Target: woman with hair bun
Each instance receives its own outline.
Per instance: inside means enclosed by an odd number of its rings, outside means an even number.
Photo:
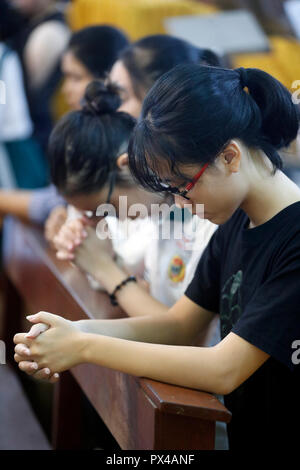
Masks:
[[[114,84],[110,83],[105,84],[101,81],[93,81],[88,86],[85,93],[81,109],[69,113],[63,117],[55,127],[50,137],[48,150],[50,162],[51,179],[58,192],[75,212],[53,241],[58,251],[57,256],[63,260],[65,254],[62,248],[78,239],[77,233],[81,223],[96,226],[101,219],[97,214],[97,208],[103,204],[107,204],[112,215],[125,220],[128,214],[119,213],[119,196],[126,196],[128,207],[138,202],[142,202],[149,211],[151,204],[162,202],[162,195],[154,195],[135,184],[128,167],[127,149],[130,136],[136,122],[134,118],[128,114],[118,110],[121,103],[118,87]],[[134,275],[141,271],[139,259],[143,257],[143,248],[147,240],[139,240],[139,247],[135,247],[136,263],[132,261],[130,265]],[[117,253],[124,252],[124,243],[121,250],[116,232],[113,244]],[[114,221],[116,217],[108,217],[112,231],[115,226]],[[89,263],[83,256],[81,268]],[[98,248],[100,259],[103,248],[101,244]],[[97,265],[97,256],[93,255],[93,259]],[[93,232],[94,238],[98,241],[95,230]],[[68,237],[73,234],[73,241]],[[93,277],[93,272],[88,273]]]

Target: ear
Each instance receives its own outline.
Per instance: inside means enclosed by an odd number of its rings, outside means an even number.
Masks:
[[[236,173],[239,171],[241,162],[241,149],[239,145],[236,141],[232,140],[222,153],[220,154],[220,158],[231,173]]]
[[[128,170],[128,154],[126,153],[124,153],[118,157],[116,161],[117,167],[121,170]]]

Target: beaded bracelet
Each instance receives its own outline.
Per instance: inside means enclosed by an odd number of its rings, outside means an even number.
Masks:
[[[124,286],[128,283],[131,282],[137,282],[137,280],[135,276],[130,276],[124,280],[118,285],[117,285],[112,293],[112,294],[109,295],[111,302],[112,305],[117,306],[118,304],[116,297],[116,293]]]

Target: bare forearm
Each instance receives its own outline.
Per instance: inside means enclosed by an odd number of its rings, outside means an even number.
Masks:
[[[121,290],[117,292],[117,301],[124,311],[131,317],[153,315],[160,315],[166,313],[169,309],[168,307],[157,300],[146,291],[142,286],[137,283],[132,282],[125,285]],[[118,284],[129,276],[112,260],[109,264],[106,265],[105,273],[100,274],[95,272],[95,277],[103,284],[108,293],[112,292]]]
[[[118,370],[122,372],[141,377],[145,377],[181,386],[199,389],[205,391],[223,394],[226,389],[226,374],[220,367],[217,354],[219,354],[215,348],[204,348],[185,346],[170,346],[158,344],[151,344],[136,342],[115,338],[85,334],[83,340],[85,344],[83,355],[83,362],[88,362]]]
[[[201,330],[207,327],[214,314],[198,306],[185,296],[182,296],[174,306],[169,309],[162,315],[140,316],[141,317],[107,320],[82,320],[77,322],[81,331],[87,333],[91,333],[135,341],[162,344],[185,345],[192,345]]]
[[[29,220],[29,208],[32,198],[32,191],[18,190],[0,190],[0,215],[13,215],[21,218],[27,221]]]
[[[187,344],[187,338],[185,338],[179,323],[171,314],[167,313],[166,315],[160,316],[147,316],[132,318],[128,318],[108,320],[81,320],[77,322],[83,332],[107,336],[134,341],[138,341],[150,343],[175,344]]]

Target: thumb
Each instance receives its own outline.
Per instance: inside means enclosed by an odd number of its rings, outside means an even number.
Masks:
[[[74,259],[75,257],[73,253],[74,252],[57,251],[56,254],[57,259],[69,261],[68,260]]]
[[[39,323],[43,323],[49,326],[49,327],[54,326],[59,322],[60,317],[57,315],[52,314],[48,312],[41,311],[36,314],[32,315],[30,315],[26,317],[28,321],[35,324]]]
[[[30,330],[25,336],[27,338],[33,339],[37,337],[40,334],[45,331],[49,328],[49,326],[43,323],[39,323],[33,325]]]

